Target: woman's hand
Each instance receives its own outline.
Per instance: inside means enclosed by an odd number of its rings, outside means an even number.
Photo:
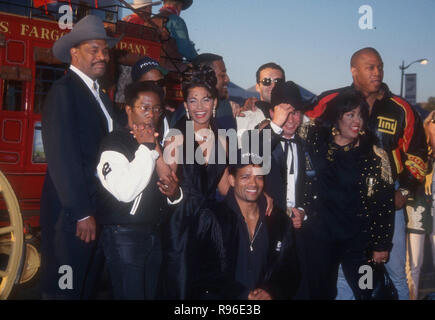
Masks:
[[[387,251],[374,251],[373,253],[372,260],[373,262],[378,263],[386,263],[388,259],[389,255],[389,252]]]
[[[433,173],[434,175],[433,169],[431,173],[426,175],[425,178],[425,194],[430,196],[432,193],[432,187]]]
[[[263,191],[263,193],[266,199],[267,204],[266,211],[266,216],[270,216],[273,210],[274,205],[274,201],[272,197],[270,197],[267,193]]]

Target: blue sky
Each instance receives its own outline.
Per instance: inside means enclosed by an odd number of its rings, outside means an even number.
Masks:
[[[349,59],[353,52],[365,46],[373,46],[381,53],[385,66],[384,80],[396,94],[400,92],[400,73],[399,66],[404,59],[406,64],[423,57],[429,59],[429,65],[415,64],[406,71],[417,74],[417,101],[425,102],[429,96],[435,96],[435,0],[379,0],[375,1],[363,0],[194,0],[193,5],[181,14],[188,26],[190,36],[201,53],[208,52],[218,53],[224,57],[231,80],[242,87],[247,88],[255,84],[255,72],[262,63],[273,61],[281,65],[286,71],[287,80],[292,80],[316,94],[326,90],[350,84]],[[373,30],[361,30],[357,24],[361,16],[358,11],[361,5],[370,5],[373,10]]]

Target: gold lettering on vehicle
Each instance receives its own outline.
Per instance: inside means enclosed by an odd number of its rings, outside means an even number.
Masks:
[[[116,46],[116,48],[122,50],[126,50],[134,54],[145,55],[147,52],[146,46],[138,44],[135,44],[123,41],[120,41]]]
[[[9,25],[8,21],[0,21],[0,32],[4,33],[8,33],[9,31]]]
[[[29,25],[23,24],[21,24],[21,36],[25,36],[28,29],[29,29]]]
[[[381,133],[382,132],[393,135],[395,134],[397,126],[397,120],[384,117],[380,116],[378,116],[379,123],[378,124],[378,129]]]
[[[30,27],[29,25],[25,24],[21,24],[21,31],[20,35],[22,36],[26,36],[38,39],[45,40],[49,40],[56,41],[59,37],[63,36],[66,32],[59,32],[59,30],[54,29],[35,26]],[[0,32],[1,30],[1,23],[0,25]]]
[[[43,28],[41,28],[41,38],[46,40],[50,40],[49,37],[49,29]]]

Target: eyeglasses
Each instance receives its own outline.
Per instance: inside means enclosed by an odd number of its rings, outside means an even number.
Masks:
[[[153,113],[158,113],[159,115],[162,111],[160,106],[148,107],[150,106],[135,106],[133,107],[138,108],[140,109],[142,113],[147,113],[151,112],[152,109]]]
[[[159,80],[146,80],[141,82],[146,83],[150,83],[155,85],[161,88],[165,87],[166,83],[166,80],[165,79],[161,79]]]
[[[269,86],[273,83],[272,82],[276,84],[276,83],[280,83],[284,81],[283,80],[282,78],[277,78],[273,79],[269,78],[265,78],[263,79],[259,82],[265,86]]]

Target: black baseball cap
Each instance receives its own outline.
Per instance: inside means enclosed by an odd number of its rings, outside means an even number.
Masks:
[[[168,70],[167,70],[160,65],[157,61],[153,59],[148,57],[144,57],[136,62],[133,66],[131,72],[131,76],[133,81],[137,81],[142,75],[148,72],[153,69],[155,69],[159,70],[162,74],[164,76],[168,75]]]

